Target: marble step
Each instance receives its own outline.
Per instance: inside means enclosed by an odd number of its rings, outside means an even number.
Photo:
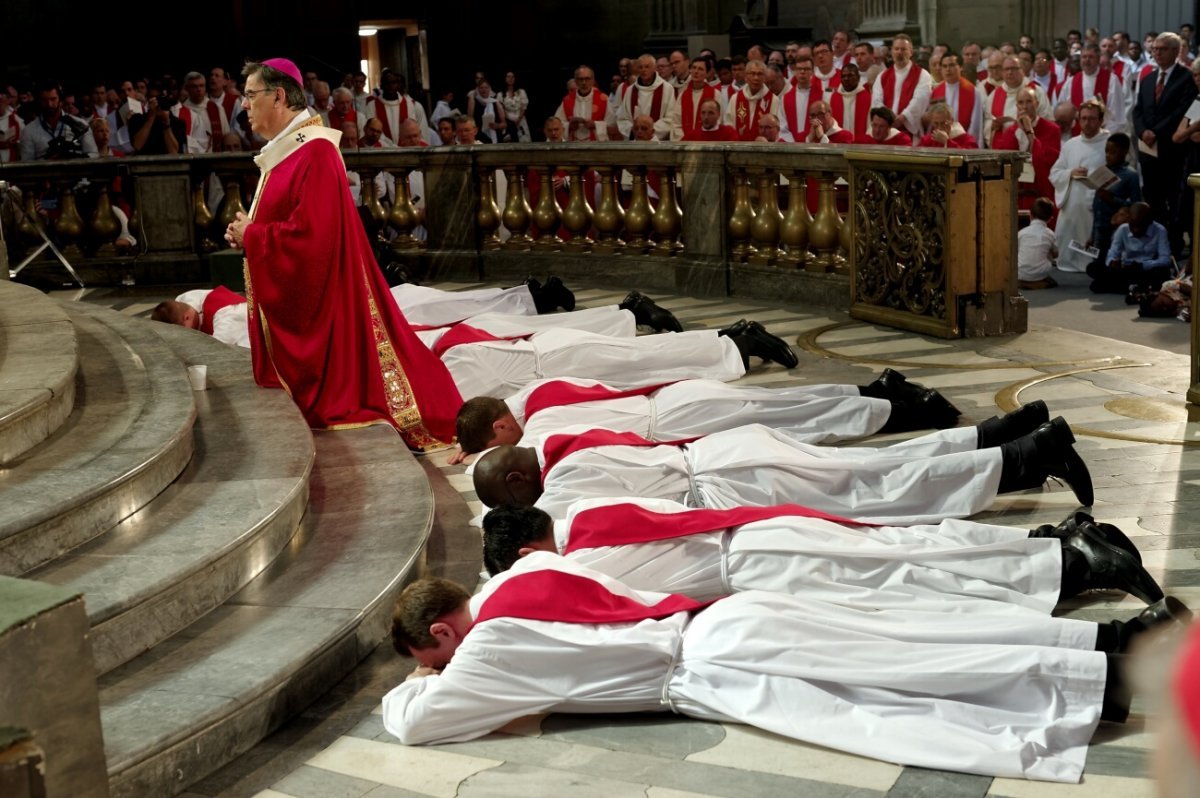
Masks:
[[[206,614],[231,596],[270,563],[296,533],[307,503],[314,448],[310,431],[299,410],[284,391],[258,389],[253,380],[248,350],[231,348],[201,333],[157,323],[154,329],[184,364],[206,364],[208,389],[195,394],[194,457],[178,478],[153,500],[108,531],[25,576],[85,593],[96,672],[103,673],[133,658]]]
[[[129,318],[110,310],[80,303],[61,303],[73,325],[79,346],[79,367],[75,383],[75,408],[57,431],[44,442],[8,466],[0,491],[0,574],[19,575],[51,561],[109,529],[142,507],[174,480],[191,459],[196,411],[184,365],[143,320]]]
[[[423,470],[391,427],[376,426],[352,430],[312,433],[317,447],[308,511],[293,541],[268,568],[231,599],[185,630],[99,679],[102,719],[112,798],[173,795],[244,752],[343,678],[388,632],[392,602],[404,584],[414,576],[432,525],[433,497]]]
[[[5,467],[53,434],[63,423],[73,409],[75,396],[75,379],[78,363],[76,335],[67,314],[59,303],[36,289],[0,279],[0,467]]]

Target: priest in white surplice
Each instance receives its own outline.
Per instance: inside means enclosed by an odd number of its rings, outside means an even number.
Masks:
[[[616,125],[622,137],[628,139],[633,128],[635,118],[641,115],[647,115],[654,120],[655,137],[664,140],[669,137],[671,129],[669,115],[675,102],[676,94],[675,88],[655,72],[655,60],[652,55],[644,54],[637,61],[638,78],[623,95],[616,110]]]
[[[1092,207],[1095,191],[1078,180],[1097,167],[1105,164],[1105,146],[1110,133],[1100,127],[1104,114],[1103,105],[1097,100],[1085,101],[1079,112],[1080,135],[1073,137],[1064,144],[1058,159],[1051,170],[1050,177],[1055,189],[1055,203],[1060,210],[1056,226],[1056,241],[1059,254],[1056,266],[1063,271],[1084,272],[1093,259],[1070,249],[1069,245],[1073,240],[1081,247],[1091,238],[1093,220]]]

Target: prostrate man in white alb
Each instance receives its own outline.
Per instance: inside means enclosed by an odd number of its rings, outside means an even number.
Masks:
[[[627,392],[593,380],[575,379],[537,380],[503,401],[484,396],[468,399],[459,411],[456,426],[460,446],[467,455],[500,445],[538,446],[552,434],[596,428],[637,434],[649,440],[670,441],[689,439],[757,422],[777,429],[796,439],[810,443],[833,443],[879,433],[955,426],[960,413],[947,399],[889,369],[869,385],[820,384],[782,388],[731,385],[711,380],[693,379]],[[1049,419],[1043,403],[1034,403],[1024,412],[1037,420],[1026,432]]]
[[[940,431],[886,449],[816,446],[799,442],[781,432],[757,424],[712,434],[694,441],[656,444],[632,433],[593,430],[577,435],[552,435],[537,448],[502,446],[484,453],[474,467],[474,484],[480,500],[490,508],[503,504],[536,505],[558,519],[575,500],[623,495],[670,499],[690,506],[721,509],[745,505],[762,506],[792,502],[862,521],[898,524],[926,523],[971,515],[988,507],[997,494],[1040,487],[1051,474],[1071,486],[1081,504],[1090,505],[1095,497],[1087,467],[1073,448],[1074,436],[1060,417],[1013,441],[981,440],[977,428],[967,427]]]
[[[934,612],[1050,615],[1060,602],[1087,590],[1114,589],[1135,593],[1150,605],[1164,598],[1161,589],[1140,562],[1136,547],[1120,530],[1079,511],[1048,532],[951,519],[937,524],[902,526],[863,526],[796,505],[722,510],[692,509],[672,501],[618,497],[580,501],[569,507],[565,519],[556,522],[540,509],[505,506],[491,510],[484,518],[484,565],[492,577],[512,567],[517,560],[539,550],[559,554],[637,589],[676,593],[704,602],[746,590],[765,590],[860,607],[924,609]]]
[[[404,590],[393,612],[392,641],[398,652],[414,656],[421,665],[383,700],[383,725],[405,745],[474,739],[519,717],[547,711],[621,713],[669,710],[697,718],[747,724],[831,748],[902,764],[999,776],[1076,782],[1083,770],[1088,744],[1100,719],[1125,720],[1130,695],[1108,653],[1122,651],[1148,630],[1186,622],[1186,608],[1173,598],[1133,620],[1106,625],[1044,616],[937,613],[898,609],[866,609],[759,591],[740,593],[705,607],[683,596],[639,591],[550,553],[537,551],[486,584],[476,598],[447,580],[422,580]]]

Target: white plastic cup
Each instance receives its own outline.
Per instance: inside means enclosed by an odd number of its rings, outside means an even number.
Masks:
[[[187,367],[188,377],[193,391],[201,391],[206,390],[206,373],[207,369],[206,365],[195,365]]]

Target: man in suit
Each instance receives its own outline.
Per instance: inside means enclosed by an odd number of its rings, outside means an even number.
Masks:
[[[1157,148],[1154,155],[1139,147],[1138,156],[1144,182],[1144,198],[1153,208],[1155,219],[1167,228],[1173,253],[1178,256],[1182,247],[1183,224],[1178,216],[1184,173],[1184,149],[1170,138],[1198,92],[1187,68],[1178,63],[1182,40],[1175,33],[1163,33],[1154,40],[1153,55],[1158,68],[1140,81],[1133,112],[1134,134],[1146,148]]]

